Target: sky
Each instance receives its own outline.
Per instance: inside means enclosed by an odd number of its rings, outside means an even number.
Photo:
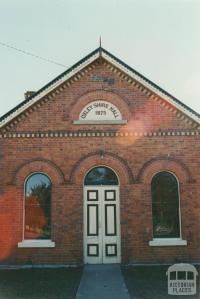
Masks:
[[[98,47],[100,34],[102,39],[102,46],[123,61],[193,109],[200,113],[200,0],[59,0],[0,0],[0,112],[1,116],[24,100],[24,93],[29,90],[36,91],[45,85],[69,67]],[[64,66],[54,64],[13,49],[8,46],[14,47],[23,51],[60,63]]]

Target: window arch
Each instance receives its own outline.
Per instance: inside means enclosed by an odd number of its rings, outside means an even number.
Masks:
[[[180,238],[180,230],[179,195],[179,190],[178,181],[176,177],[171,172],[163,171],[156,174],[153,178],[151,184],[152,206],[153,228],[153,238]]]
[[[42,173],[34,173],[28,177],[25,183],[25,206],[24,229],[24,240],[45,239],[51,239],[51,192],[52,186],[51,181],[47,175]]]
[[[107,167],[103,166],[98,166],[89,171],[86,176],[84,181],[84,185],[118,185],[118,180],[117,176],[114,172],[114,171]]]

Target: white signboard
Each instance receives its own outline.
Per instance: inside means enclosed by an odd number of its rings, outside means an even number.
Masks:
[[[196,277],[198,273],[196,269],[193,265],[189,264],[179,263],[181,264],[175,264],[169,267],[166,274],[167,274],[168,278],[168,294],[171,295],[192,295],[196,294]]]
[[[92,102],[85,106],[82,110],[79,116],[79,120],[99,121],[112,120],[122,120],[122,118],[121,114],[119,110],[116,106],[109,102],[101,100],[97,100],[97,101]]]

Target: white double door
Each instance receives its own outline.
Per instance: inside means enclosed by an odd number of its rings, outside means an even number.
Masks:
[[[84,262],[90,264],[121,263],[121,247],[120,236],[119,193],[119,186],[85,186],[84,189]]]

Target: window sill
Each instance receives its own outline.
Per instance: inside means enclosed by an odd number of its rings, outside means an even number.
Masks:
[[[41,248],[51,248],[55,247],[55,242],[54,242],[50,240],[23,240],[23,241],[18,243],[18,248],[32,248],[36,247]]]
[[[159,239],[154,239],[151,241],[149,241],[149,246],[186,246],[188,241],[184,240],[177,238],[165,238],[167,239],[157,238]]]

